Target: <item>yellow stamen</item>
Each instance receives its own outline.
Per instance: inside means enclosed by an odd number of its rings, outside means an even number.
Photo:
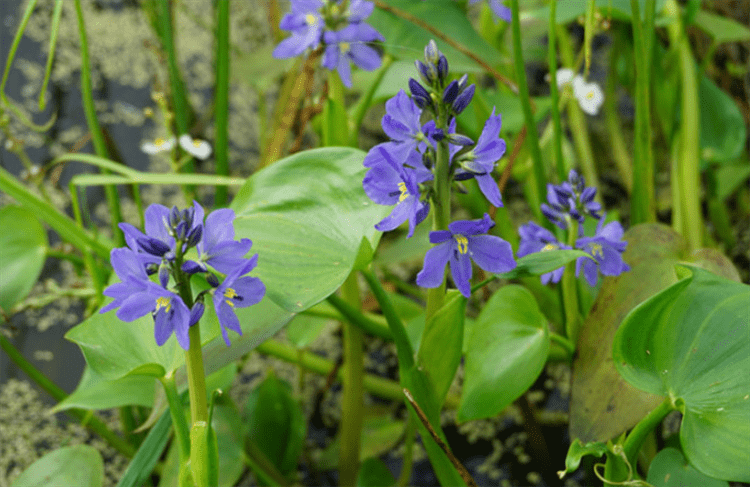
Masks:
[[[454,235],[454,237],[457,242],[458,246],[458,250],[460,254],[466,254],[468,250],[468,238],[460,234],[456,234],[458,235]]]
[[[593,91],[589,91],[585,96],[587,100],[592,100],[594,97],[594,93]]]
[[[559,247],[556,245],[552,243],[547,243],[541,250],[542,252],[546,251],[557,250]]]
[[[231,288],[227,288],[224,292],[224,296],[231,299],[238,297],[238,295],[235,290]]]
[[[348,52],[350,47],[350,44],[346,42],[342,42],[338,44],[342,52]]]
[[[596,243],[595,243],[591,245],[591,255],[595,257],[604,257],[603,254],[603,250],[601,245]]]
[[[171,308],[171,300],[167,297],[160,297],[156,299],[156,311],[158,311],[162,308],[165,308],[165,312],[169,312]]]
[[[305,18],[307,24],[312,26],[313,25],[317,22],[317,17],[312,14],[307,14]]]
[[[234,307],[235,306],[233,302],[230,300],[225,300],[225,301],[230,307]]]
[[[200,148],[201,146],[202,141],[198,140],[193,140],[192,145],[196,148]]]
[[[162,138],[158,138],[154,141],[154,145],[158,147],[165,145],[166,141],[166,140]]]
[[[399,200],[398,201],[399,203],[405,200],[409,195],[409,193],[405,183],[403,182],[399,182],[398,185],[400,192]]]

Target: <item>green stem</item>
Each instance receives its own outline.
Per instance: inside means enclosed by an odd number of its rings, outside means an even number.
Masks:
[[[559,104],[559,96],[556,78],[557,66],[556,31],[556,12],[557,0],[550,0],[550,13],[548,31],[549,40],[548,51],[548,68],[550,79],[551,112],[554,130],[553,135],[553,151],[554,161],[560,181],[566,181],[567,177],[562,151],[562,131]]]
[[[175,435],[178,444],[180,455],[180,469],[186,468],[186,464],[190,457],[190,437],[189,428],[185,417],[182,400],[177,390],[175,378],[173,374],[169,374],[159,379],[163,386],[169,406],[172,423],[174,427]]]
[[[363,352],[364,340],[363,330],[346,321],[342,323],[344,366],[343,395],[341,409],[342,418],[340,426],[339,475],[340,485],[355,485],[358,477],[362,426],[364,419],[363,413],[364,409],[363,397],[364,391],[362,381],[364,374],[364,356]],[[356,272],[352,272],[342,286],[342,294],[346,302],[357,309],[361,306],[359,289]]]
[[[546,175],[540,147],[536,124],[533,114],[529,93],[522,51],[520,17],[520,8],[518,0],[511,0],[513,43],[513,54],[515,70],[527,133],[527,142],[532,156],[534,185],[532,187],[536,194],[538,201],[542,201],[546,191]],[[551,84],[555,84],[555,80],[551,80]]]
[[[228,152],[228,116],[229,106],[228,102],[230,65],[229,50],[229,42],[230,30],[229,17],[230,1],[218,1],[215,7],[217,12],[216,47],[216,76],[215,99],[215,139],[214,156],[216,168],[216,174],[225,176],[229,175]],[[216,207],[225,206],[228,194],[225,186],[216,187],[215,202]]]
[[[650,27],[642,22],[640,12],[638,0],[631,0],[631,6],[633,13],[633,31],[636,74],[635,78],[636,88],[635,145],[633,167],[634,179],[631,203],[631,225],[635,224],[655,221],[654,164],[651,147],[650,86],[651,69],[650,56],[650,39],[653,35],[653,22]],[[649,12],[653,7],[654,0],[648,0],[647,8]]]
[[[616,86],[617,73],[616,72],[616,62],[610,62],[609,72],[607,77],[607,81],[604,104],[604,113],[607,126],[609,140],[611,141],[612,155],[621,179],[629,194],[632,194],[633,188],[633,163],[622,136],[623,131],[618,117],[616,99],[617,99]],[[615,47],[612,51],[616,52],[619,41],[619,36],[615,36]]]
[[[451,201],[450,184],[451,178],[450,171],[449,148],[446,140],[442,140],[437,144],[434,186],[433,207],[432,211],[433,217],[433,230],[447,230],[450,219],[450,205]],[[445,270],[443,270],[443,279],[441,285],[435,288],[430,288],[427,293],[426,314],[427,321],[432,316],[443,306],[446,286],[445,275]],[[447,118],[442,114],[438,114],[437,127],[444,127]]]
[[[549,336],[551,343],[559,345],[562,348],[568,353],[571,358],[574,355],[576,350],[576,346],[574,342],[570,340],[563,336],[553,332],[550,332]]]
[[[561,287],[563,299],[563,305],[565,313],[565,327],[567,338],[572,344],[576,344],[581,320],[579,309],[577,291],[577,280],[575,274],[575,269],[576,263],[574,261],[566,265],[561,282]],[[575,244],[578,234],[578,221],[569,218],[568,239],[567,243],[571,248],[575,248]]]
[[[81,87],[83,107],[95,151],[100,158],[110,158],[103,132],[98,120],[94,103],[86,29],[80,0],[75,0],[75,6],[77,15],[79,31],[81,63]],[[116,186],[112,185],[105,185],[104,188],[110,214],[110,223],[117,246],[125,246],[124,234],[119,229],[118,224],[122,222],[122,218]],[[102,171],[103,174],[108,174],[108,171]]]
[[[13,363],[56,401],[60,402],[66,398],[68,394],[48,378],[21,354],[4,335],[0,334],[0,347],[6,353]],[[96,433],[126,457],[132,457],[136,451],[134,447],[108,428],[106,424],[89,411],[78,409],[69,409],[65,412]]]
[[[175,118],[175,122],[179,135],[188,133],[190,127],[191,115],[190,105],[188,101],[185,87],[180,73],[174,44],[174,40],[172,16],[172,2],[166,1],[159,1],[158,4],[159,9],[157,14],[162,45],[167,55],[167,62],[172,93],[171,93],[174,106]],[[189,167],[189,172],[193,172],[193,168]]]
[[[377,277],[369,270],[363,270],[361,272],[378,302],[392,332],[397,349],[398,361],[400,370],[410,370],[414,365],[414,352],[406,330],[391,301]]]
[[[95,300],[100,301],[104,287],[104,283],[105,279],[102,267],[97,265],[92,251],[86,247],[82,249],[84,265],[88,273],[92,280],[92,284],[98,296]],[[76,223],[81,228],[83,228],[83,219],[78,197],[77,187],[71,183],[69,185],[69,191],[71,199],[71,204]]]
[[[403,461],[400,475],[397,481],[397,487],[406,487],[410,482],[413,464],[413,449],[417,427],[415,415],[409,414],[406,419],[406,425],[405,432]]]
[[[584,45],[584,76],[588,78],[590,68],[592,51],[592,44],[594,33],[594,18],[596,10],[595,0],[588,0],[586,9],[585,18]]]
[[[333,306],[351,323],[355,325],[362,330],[368,333],[386,340],[393,341],[393,335],[388,327],[381,324],[367,317],[357,308],[351,305],[345,300],[335,295],[331,295],[326,300]],[[332,319],[340,319],[340,316],[335,316],[325,315]]]
[[[701,209],[701,193],[699,165],[700,160],[699,131],[700,116],[698,92],[698,81],[695,64],[688,39],[682,21],[680,8],[675,0],[668,0],[665,6],[665,11],[673,20],[667,27],[670,41],[678,52],[682,83],[681,90],[681,102],[682,114],[679,137],[679,148],[677,158],[673,159],[673,164],[677,164],[676,172],[677,178],[671,183],[678,186],[679,199],[674,202],[674,206],[682,215],[682,224],[681,232],[686,239],[691,252],[703,247],[703,219]]]
[[[46,108],[46,92],[50,77],[56,46],[63,5],[63,0],[56,0],[50,31],[50,38],[47,62],[45,68],[45,72],[40,93],[38,104],[40,112]]]

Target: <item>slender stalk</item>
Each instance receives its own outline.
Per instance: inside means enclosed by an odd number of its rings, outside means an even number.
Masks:
[[[533,115],[529,93],[522,51],[520,17],[520,8],[518,0],[511,0],[513,43],[513,53],[515,72],[519,89],[519,94],[527,131],[527,139],[533,162],[533,175],[534,183],[532,187],[537,197],[540,202],[546,193],[546,178],[544,165],[540,147],[536,123]]]
[[[228,101],[230,64],[229,51],[229,44],[230,28],[229,17],[230,1],[217,1],[215,5],[217,16],[216,41],[216,67],[215,106],[215,139],[214,156],[216,168],[216,175],[229,175],[228,152],[228,129],[229,105]],[[215,203],[217,207],[225,206],[228,194],[226,186],[217,186],[215,196]]]
[[[343,338],[344,369],[343,392],[341,411],[342,415],[340,426],[339,473],[340,485],[356,485],[358,476],[362,426],[364,419],[363,413],[364,409],[363,395],[364,391],[362,380],[364,373],[364,356],[363,352],[364,340],[363,330],[346,321],[342,322]],[[361,306],[357,272],[352,272],[342,286],[342,293],[344,300],[352,306],[357,308]]]
[[[86,29],[80,0],[75,0],[75,6],[77,15],[79,31],[81,62],[81,87],[83,107],[95,151],[98,156],[104,158],[109,158],[109,153],[103,133],[97,117],[94,103]],[[122,220],[117,190],[114,185],[106,185],[104,188],[110,214],[110,221],[112,232],[118,246],[125,246],[124,234],[119,230],[118,225]],[[107,174],[107,170],[102,173]]]
[[[186,464],[190,457],[190,435],[183,408],[183,404],[177,389],[174,375],[170,374],[159,379],[163,386],[168,403],[180,455],[180,469],[186,468]]]
[[[647,39],[653,36],[653,24],[650,28],[642,22],[638,0],[631,0],[635,63],[636,71],[636,89],[635,145],[633,170],[634,176],[633,191],[631,201],[631,225],[655,221],[654,165],[651,147],[650,106],[649,100],[651,67],[650,58],[650,48],[651,44]],[[647,9],[653,8],[653,0],[648,0]]]
[[[595,0],[588,0],[586,9],[585,18],[584,45],[584,74],[586,78],[588,77],[591,63],[592,51],[592,45],[595,27],[594,26],[594,20],[596,9]]]
[[[56,0],[50,31],[50,37],[48,57],[45,68],[45,72],[40,93],[38,104],[40,111],[45,109],[46,105],[46,92],[50,78],[57,40],[63,4],[63,0]]]
[[[700,159],[699,135],[700,117],[697,73],[689,42],[682,21],[680,8],[675,0],[668,0],[665,6],[665,11],[673,20],[667,27],[670,41],[677,49],[682,82],[681,91],[681,100],[682,116],[679,135],[679,147],[676,158],[672,158],[675,165],[677,179],[672,179],[672,185],[677,185],[679,198],[673,202],[681,215],[682,227],[680,231],[686,239],[691,250],[696,250],[702,247],[703,235],[703,218],[701,208],[701,193],[699,165]]]
[[[549,336],[551,343],[559,345],[563,349],[572,357],[576,351],[576,347],[575,343],[565,337],[553,332],[550,332]]]
[[[574,261],[566,265],[561,281],[561,285],[565,315],[565,327],[567,338],[572,344],[576,344],[581,320],[578,301],[577,290],[577,280],[575,274],[575,270],[576,262]],[[575,248],[575,244],[578,234],[578,221],[569,218],[568,239],[567,243],[571,248]]]
[[[171,96],[174,107],[175,117],[175,122],[179,135],[188,133],[192,116],[185,87],[180,73],[174,43],[174,38],[172,16],[172,2],[166,1],[159,1],[157,14],[162,45],[167,55],[167,62],[171,87]],[[187,172],[193,172],[193,168],[189,167]]]
[[[342,314],[339,316],[333,316],[321,313],[316,315],[338,320],[343,317],[350,322],[362,330],[368,333],[386,340],[393,341],[393,336],[389,328],[369,318],[361,312],[358,308],[351,305],[344,299],[336,295],[331,295],[326,300],[337,309]],[[317,313],[309,313],[313,316]]]
[[[13,363],[55,400],[59,402],[66,398],[68,394],[48,378],[21,354],[4,335],[0,334],[0,347],[6,353]],[[96,433],[126,457],[132,457],[136,451],[134,447],[108,428],[106,424],[89,411],[78,409],[69,409],[64,412],[75,418],[82,424]]]
[[[405,420],[406,424],[404,444],[404,450],[402,466],[400,475],[397,481],[397,487],[406,487],[410,483],[413,464],[413,449],[417,427],[415,416],[410,413]]]
[[[633,188],[633,163],[622,136],[622,128],[619,120],[617,111],[616,74],[616,62],[610,62],[605,95],[604,106],[604,113],[607,126],[608,134],[611,145],[613,158],[621,179],[629,194],[632,194]],[[615,36],[615,46],[613,50],[616,52],[619,36]]]
[[[562,133],[559,103],[559,94],[556,80],[557,64],[556,33],[556,12],[557,0],[550,0],[550,13],[548,31],[548,68],[550,80],[551,113],[553,124],[553,156],[558,175],[560,181],[565,181],[567,177],[562,152]]]

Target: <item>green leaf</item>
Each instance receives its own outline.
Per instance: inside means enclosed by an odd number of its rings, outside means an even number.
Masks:
[[[612,18],[618,20],[630,21],[632,17],[631,0],[596,0],[596,6],[603,16]],[[556,20],[558,24],[565,24],[583,16],[586,9],[586,2],[577,1],[575,2],[559,2],[556,8]],[[541,20],[549,19],[549,7],[545,6],[529,13],[529,17]],[[667,0],[656,0],[656,9],[657,17]],[[642,17],[645,16],[645,6],[646,0],[639,0],[639,10]]]
[[[652,461],[649,468],[647,480],[653,487],[683,487],[687,486],[706,487],[730,487],[726,481],[720,480],[707,476],[696,470],[690,465],[680,451],[675,448],[665,448],[657,454]]]
[[[527,390],[540,374],[546,362],[550,344],[548,325],[533,296],[526,288],[518,285],[507,285],[495,292],[482,310],[474,325],[466,356],[464,384],[457,419],[461,421],[495,416]]]
[[[296,468],[298,459],[303,447],[306,431],[305,420],[298,404],[292,396],[290,386],[276,376],[270,371],[265,380],[249,395],[245,409],[245,420],[248,427],[247,434],[282,474],[288,474]]]
[[[452,0],[431,0],[427,2],[419,2],[411,0],[384,0],[384,4],[392,6],[422,20],[462,45],[490,65],[494,66],[502,63],[504,59],[497,50],[486,42],[476,31],[460,6]],[[413,71],[413,59],[422,59],[424,49],[430,39],[434,39],[435,35],[404,19],[379,8],[368,18],[368,22],[388,40],[383,46],[388,53],[398,59],[408,59]],[[476,64],[469,58],[441,40],[436,40],[439,48],[447,58],[452,72],[462,72],[469,68],[475,68]],[[408,78],[404,78],[404,85]]]
[[[467,300],[456,290],[450,290],[446,295],[444,304],[426,323],[422,336],[417,356],[417,361],[432,383],[438,403],[442,404],[453,380],[461,358],[461,352],[463,347],[464,321]]]
[[[66,485],[84,487],[101,487],[104,482],[104,465],[100,454],[94,447],[84,444],[59,448],[47,454],[32,464],[12,483],[10,487],[44,487],[58,485]]]
[[[584,444],[578,439],[576,438],[571,444],[567,453],[565,461],[566,470],[558,472],[558,476],[562,479],[565,474],[571,473],[578,469],[583,458],[587,456],[593,456],[599,458],[605,454],[608,450],[607,444],[603,442],[591,442]]]
[[[727,42],[742,42],[750,40],[750,29],[746,26],[739,23],[732,19],[709,12],[703,10],[699,10],[696,15],[694,21],[697,26],[703,30],[713,38],[715,43],[719,44]]]
[[[382,487],[395,485],[396,481],[393,475],[384,463],[379,458],[368,458],[362,462],[357,480],[357,487]]]
[[[294,317],[285,328],[285,332],[286,338],[299,348],[304,348],[311,344],[320,334],[325,326],[332,320],[329,318],[301,314]]]
[[[750,343],[747,339],[750,334],[750,286],[726,280],[700,268],[679,266],[678,271],[686,277],[638,306],[624,319],[613,344],[613,358],[617,370],[629,383],[642,390],[669,398],[683,413],[680,440],[686,456],[694,467],[709,476],[733,481],[750,482],[750,472],[746,462],[750,444]]]
[[[750,162],[746,158],[739,164],[733,164],[723,165],[715,169],[714,174],[716,181],[716,197],[721,201],[723,201],[734,193],[740,187],[745,183],[750,175]]]
[[[747,131],[742,113],[734,100],[715,84],[711,79],[704,75],[701,79],[699,87],[700,111],[700,142],[702,159],[710,163],[721,163],[734,161],[743,153]]]
[[[134,487],[142,485],[147,477],[150,475],[163,452],[170,437],[172,423],[171,416],[168,411],[165,411],[147,435],[118,483],[116,487]]]
[[[137,375],[127,376],[112,380],[108,380],[95,372],[88,364],[84,371],[76,390],[52,408],[51,412],[57,412],[72,408],[95,410],[109,409],[127,405],[136,405],[150,407],[154,406],[154,379],[150,377]]]
[[[513,279],[530,276],[539,276],[557,269],[566,265],[576,259],[590,255],[580,250],[554,250],[552,251],[536,252],[517,259],[517,264],[516,268],[508,272],[497,275],[505,279]]]
[[[16,206],[7,206],[0,209],[0,228],[6,229],[0,235],[0,291],[0,306],[6,313],[10,313],[12,307],[27,296],[40,274],[45,260],[48,245],[46,233],[33,212],[24,208]]]
[[[238,238],[247,237],[255,243],[251,251],[259,254],[258,266],[253,274],[262,279],[267,288],[267,296],[288,311],[301,312],[325,298],[340,286],[355,266],[371,259],[380,236],[373,226],[391,211],[390,207],[374,204],[365,194],[361,184],[366,170],[362,165],[365,153],[352,148],[323,148],[302,152],[278,161],[253,175],[241,189],[231,206],[236,211],[235,230]]]

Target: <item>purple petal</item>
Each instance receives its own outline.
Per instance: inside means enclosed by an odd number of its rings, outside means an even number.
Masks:
[[[476,264],[485,271],[493,273],[501,273],[510,271],[516,267],[516,263],[513,257],[513,252],[510,244],[501,238],[496,236],[488,235],[467,236],[468,241],[469,253]]]
[[[423,269],[417,275],[416,281],[419,286],[427,288],[434,288],[439,286],[444,282],[445,267],[452,253],[453,247],[452,242],[447,241],[428,250],[425,256]]]
[[[360,68],[368,71],[372,71],[380,67],[381,63],[380,57],[377,51],[371,47],[365,44],[352,44],[348,54],[354,64]]]
[[[143,291],[145,292],[136,293],[130,296],[123,301],[116,313],[116,315],[121,321],[131,322],[149,313],[155,309],[155,302],[156,298],[153,294]]]
[[[452,276],[455,284],[458,289],[464,297],[469,298],[471,294],[470,280],[472,276],[472,269],[471,260],[468,255],[459,253],[458,250],[454,250],[449,261]]]
[[[374,226],[377,230],[382,232],[394,230],[396,228],[408,219],[412,211],[411,205],[408,204],[408,198],[407,199],[397,204],[389,215]],[[414,198],[412,195],[409,198]]]
[[[452,233],[447,230],[439,230],[435,231],[431,231],[429,235],[429,239],[430,243],[435,244],[441,243],[452,239]]]
[[[460,234],[465,236],[472,235],[476,235],[485,233],[495,225],[494,221],[485,213],[483,219],[473,220],[462,220],[453,222],[449,224],[449,230],[454,234]]]
[[[489,173],[476,175],[475,177],[480,189],[483,194],[492,205],[496,207],[502,207],[503,205],[499,189],[494,179]]]
[[[260,302],[265,295],[266,287],[259,278],[246,276],[235,281],[232,287],[238,295],[242,296],[242,300],[234,302],[235,307],[242,308],[251,306]]]
[[[146,210],[144,214],[144,221],[145,233],[147,236],[156,238],[170,245],[174,244],[174,240],[169,234],[167,226],[169,219],[170,210],[165,206],[158,204],[151,204]]]

